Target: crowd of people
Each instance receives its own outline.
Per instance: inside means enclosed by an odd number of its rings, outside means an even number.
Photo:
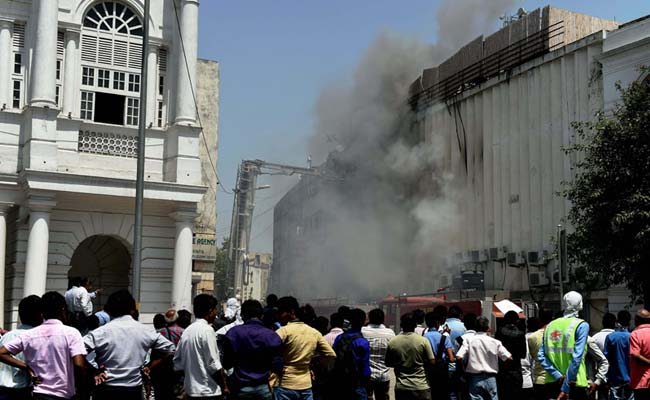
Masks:
[[[154,328],[139,322],[136,301],[126,289],[111,293],[104,309],[93,314],[91,281],[76,279],[65,297],[57,292],[23,298],[19,305],[20,325],[0,338],[0,399],[114,399],[125,400],[151,398],[158,400],[172,399],[349,400],[389,400],[393,378],[395,400],[447,399],[452,400],[575,399],[650,400],[650,311],[638,310],[632,331],[629,311],[603,315],[603,329],[590,337],[590,325],[579,317],[583,299],[576,291],[564,295],[562,315],[555,315],[550,309],[541,308],[538,316],[526,320],[514,311],[507,312],[493,333],[488,318],[466,313],[456,306],[438,306],[428,313],[419,309],[401,316],[398,334],[385,325],[383,310],[377,308],[370,311],[342,306],[329,317],[318,316],[310,305],[302,305],[293,297],[268,296],[264,305],[256,300],[239,301],[230,298],[223,309],[212,295],[202,294],[195,297],[192,311],[170,309],[153,317]]]

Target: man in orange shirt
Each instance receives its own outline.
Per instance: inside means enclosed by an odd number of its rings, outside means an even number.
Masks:
[[[630,334],[630,386],[634,391],[634,396],[636,400],[650,400],[650,312],[644,309],[637,312],[635,319],[636,329]]]

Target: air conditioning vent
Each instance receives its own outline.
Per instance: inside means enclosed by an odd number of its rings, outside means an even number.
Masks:
[[[507,254],[507,263],[511,266],[521,266],[525,265],[525,261],[520,253],[512,252],[508,253]]]
[[[527,259],[529,264],[539,264],[540,262],[539,263],[540,259],[539,254],[540,253],[532,251],[534,252],[528,252],[527,255]]]
[[[536,271],[538,272],[531,272],[529,275],[529,286],[532,287],[536,287],[545,286],[549,284],[548,279],[545,272],[541,271]]]
[[[507,257],[507,247],[493,247],[488,250],[489,255],[489,259],[493,261],[505,261]]]

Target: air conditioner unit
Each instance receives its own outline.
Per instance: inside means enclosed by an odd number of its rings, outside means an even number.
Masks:
[[[527,258],[528,264],[533,265],[541,264],[540,263],[540,258],[539,253],[535,251],[532,251],[527,253]]]
[[[545,286],[549,284],[548,279],[545,272],[541,271],[537,271],[535,272],[530,272],[529,277],[529,286],[532,287],[536,287]]]
[[[525,265],[525,261],[521,253],[511,252],[510,251],[507,255],[507,263],[511,266],[517,266],[517,267]]]
[[[485,262],[488,260],[486,252],[486,250],[472,250],[468,252],[468,258],[470,262],[475,263],[480,263]]]
[[[504,246],[505,247],[495,247],[491,248],[488,250],[489,254],[489,258],[493,261],[505,261],[507,257],[507,252],[508,248]]]
[[[560,281],[559,276],[559,271],[556,269],[555,269],[552,275],[552,283],[555,285],[559,285]],[[563,283],[565,283],[569,282],[569,277],[567,276],[563,276]]]

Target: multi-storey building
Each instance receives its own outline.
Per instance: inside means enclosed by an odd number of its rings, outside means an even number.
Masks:
[[[216,163],[216,105],[218,93],[202,93],[200,89],[215,90],[216,84],[201,84],[200,79],[218,80],[217,63],[202,63],[197,74],[198,0],[152,0],[149,37],[144,39],[143,18],[144,8],[142,0],[24,0],[16,1],[0,0],[0,286],[0,308],[5,326],[17,320],[17,302],[26,295],[66,289],[68,276],[89,275],[106,293],[97,301],[100,306],[114,289],[132,286],[131,264],[136,164],[137,126],[143,117],[146,123],[145,197],[140,308],[144,319],[170,306],[187,307],[191,306],[192,262],[192,236],[199,202],[202,210],[213,210],[217,178],[202,163],[199,152],[211,155],[210,165]],[[139,115],[143,40],[149,40],[146,114]],[[200,118],[205,125],[214,124],[211,137],[202,136]],[[197,101],[205,101],[206,114],[197,115]]]

